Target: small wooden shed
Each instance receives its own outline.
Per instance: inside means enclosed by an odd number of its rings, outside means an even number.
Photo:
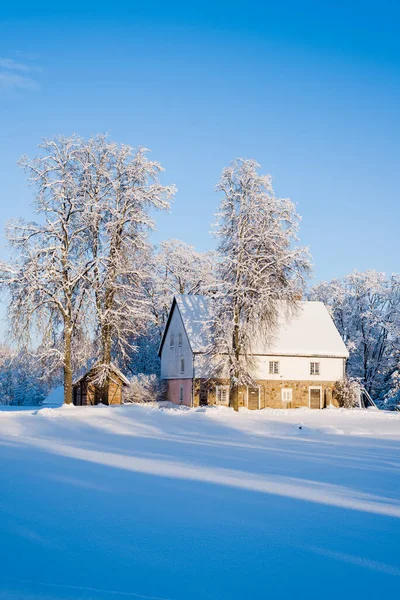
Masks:
[[[101,367],[96,365],[73,383],[73,405],[78,406],[104,404],[108,405],[115,404],[122,404],[123,387],[129,385],[129,381],[118,368],[112,365],[108,368],[106,374],[101,373]]]

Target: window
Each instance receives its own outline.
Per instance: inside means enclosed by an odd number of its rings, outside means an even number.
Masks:
[[[180,373],[183,374],[184,374],[184,366],[185,368],[184,362],[184,358],[181,358],[180,363]]]
[[[179,333],[178,338],[178,346],[181,347],[182,347],[182,333]]]
[[[292,389],[290,388],[282,388],[281,392],[282,402],[287,404],[291,402],[292,402]]]
[[[184,387],[182,386],[180,386],[180,396],[179,400],[180,404],[183,404],[184,402]]]
[[[269,374],[279,374],[279,361],[269,361]]]
[[[223,405],[228,405],[229,403],[229,386],[216,386],[216,404]]]
[[[311,362],[310,365],[310,375],[320,375],[320,363],[318,362]]]
[[[170,336],[170,348],[173,348],[174,346],[174,336],[173,332]]]

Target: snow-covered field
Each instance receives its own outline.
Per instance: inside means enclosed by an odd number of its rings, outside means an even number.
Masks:
[[[176,600],[296,598],[300,599],[399,598],[400,587],[400,414],[366,411],[324,410],[239,412],[223,408],[192,409],[135,405],[119,407],[67,407],[0,411],[0,599],[67,599],[152,598]]]

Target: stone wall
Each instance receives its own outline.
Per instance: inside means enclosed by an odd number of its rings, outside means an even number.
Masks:
[[[261,380],[257,382],[260,389],[260,408],[297,408],[305,406],[309,406],[309,387],[322,387],[322,408],[331,403],[338,407],[336,399],[332,395],[335,385],[335,381],[283,381]],[[195,379],[193,388],[194,400],[194,406],[207,403],[209,405],[215,404],[216,400],[216,393],[215,389],[216,385],[229,385],[229,381],[222,379],[219,380],[215,379],[211,380]],[[292,389],[292,401],[290,404],[282,402],[282,388],[288,388]],[[247,406],[247,391],[245,387],[239,388],[239,406]]]

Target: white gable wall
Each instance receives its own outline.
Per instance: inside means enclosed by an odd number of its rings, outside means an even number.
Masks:
[[[193,379],[193,355],[178,307],[175,305],[171,318],[161,353],[161,379],[168,379],[175,378],[180,379]],[[181,358],[184,358],[184,374],[181,373]],[[172,349],[170,343],[172,333],[174,337],[174,344]],[[182,346],[179,348],[179,334],[182,334]]]

